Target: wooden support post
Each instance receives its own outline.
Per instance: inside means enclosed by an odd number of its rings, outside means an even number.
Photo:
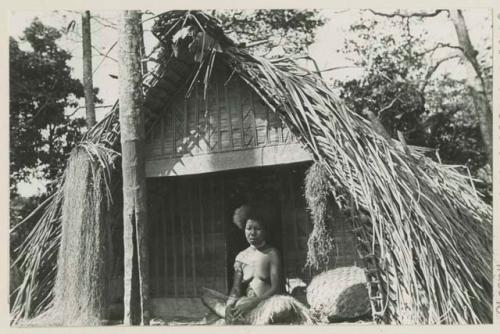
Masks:
[[[149,325],[149,267],[147,241],[147,215],[144,152],[143,146],[145,137],[144,122],[144,117],[142,113],[142,81],[140,55],[140,30],[141,14],[137,11],[122,11],[120,19],[120,29],[119,40],[120,58],[119,67],[120,73],[119,100],[122,159],[123,185],[124,258],[124,325],[134,325],[138,322],[142,325]],[[133,300],[138,291],[139,309]]]
[[[94,103],[93,81],[92,64],[92,55],[91,36],[90,11],[84,11],[82,14],[82,45],[83,53],[82,57],[83,67],[83,81],[85,97],[86,117],[86,121],[88,129],[95,125],[96,121]]]
[[[489,159],[490,166],[492,166],[493,160],[493,116],[491,103],[483,73],[477,58],[478,53],[474,48],[471,42],[468,30],[462,10],[449,10],[449,16],[455,28],[459,44],[461,48],[467,75],[466,84],[473,100],[481,131],[484,146],[485,146]]]

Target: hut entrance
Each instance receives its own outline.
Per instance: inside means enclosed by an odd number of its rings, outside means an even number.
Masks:
[[[248,247],[243,231],[238,228],[233,222],[233,216],[235,209],[244,204],[258,202],[269,225],[269,243],[278,249],[280,253],[283,253],[282,246],[283,239],[281,209],[282,201],[282,175],[286,168],[272,167],[266,168],[251,168],[229,173],[227,180],[229,181],[226,188],[227,206],[227,211],[225,212],[227,225],[227,257],[228,261],[227,274],[227,279],[231,286],[233,279],[233,267],[232,263],[238,253]]]
[[[150,230],[149,242],[150,248],[150,292],[152,299],[153,313],[159,316],[169,315],[198,316],[207,311],[200,301],[201,287],[207,287],[228,294],[233,280],[233,261],[238,252],[248,247],[243,232],[233,224],[234,210],[243,204],[254,201],[264,203],[271,231],[270,243],[278,249],[282,256],[284,275],[287,279],[300,279],[308,282],[312,273],[304,269],[307,250],[307,239],[312,228],[309,216],[307,212],[303,189],[305,173],[309,162],[283,165],[243,169],[186,176],[148,178],[148,215]],[[340,224],[336,230],[338,250],[334,255],[336,265],[348,265],[354,261],[354,243]]]
[[[148,178],[148,215],[150,227],[150,290],[153,298],[194,298],[200,296],[200,288],[205,286],[228,294],[232,282],[234,257],[248,246],[243,233],[233,223],[234,210],[243,204],[257,200],[265,204],[266,216],[270,223],[270,243],[278,249],[292,269],[301,268],[305,259],[305,248],[310,225],[303,197],[303,181],[308,162],[287,165],[242,169],[229,171],[188,176],[153,178]]]

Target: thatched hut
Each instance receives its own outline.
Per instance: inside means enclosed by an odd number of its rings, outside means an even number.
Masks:
[[[373,316],[378,321],[400,323],[475,323],[491,321],[492,211],[479,197],[469,179],[454,167],[441,165],[427,156],[429,150],[410,146],[387,137],[373,124],[348,110],[317,75],[297,66],[292,59],[266,60],[255,56],[225,35],[215,19],[199,11],[172,11],[159,16],[153,31],[159,41],[160,51],[155,60],[157,65],[144,76],[144,109],[147,129],[146,162],[149,218],[150,291],[154,313],[173,315],[200,312],[199,293],[202,285],[227,292],[232,276],[231,261],[245,243],[231,224],[233,209],[246,202],[258,199],[265,203],[273,223],[273,241],[281,249],[287,278],[311,279],[312,270],[303,269],[308,256],[322,249],[321,242],[328,233],[325,224],[333,231],[335,248],[330,254],[330,266],[364,265]],[[54,262],[67,219],[64,214],[65,196],[87,192],[89,184],[63,191],[74,177],[69,166],[58,189],[33,215],[39,222],[20,250],[18,259],[26,273],[24,281],[18,289],[12,311],[15,319],[36,315],[51,306],[56,275]],[[102,194],[94,194],[90,201],[102,203],[111,200],[103,211],[93,212],[93,222],[110,226],[113,255],[106,259],[114,279],[105,298],[120,300],[121,237],[120,224],[120,172],[114,152],[119,150],[118,103],[107,116],[87,133],[71,159],[81,159],[83,151],[91,164],[88,177]],[[315,204],[322,212],[308,212],[303,187],[306,169],[314,162],[324,177],[327,194]]]

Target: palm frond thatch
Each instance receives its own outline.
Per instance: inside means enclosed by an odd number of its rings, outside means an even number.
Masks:
[[[316,76],[286,60],[279,63],[256,57],[241,49],[230,48],[224,52],[228,64],[276,110],[314,156],[327,170],[338,191],[350,194],[353,206],[368,212],[373,233],[373,251],[376,255],[384,278],[387,308],[383,310],[387,321],[405,323],[471,323],[490,322],[492,318],[491,276],[492,264],[492,208],[484,203],[470,184],[470,179],[459,172],[457,168],[436,163],[416,148],[406,149],[394,139],[389,141],[374,130],[369,122],[347,109],[323,81]]]
[[[63,216],[63,205],[68,196],[67,189],[79,181],[86,182],[87,178],[74,177],[75,171],[85,171],[85,165],[80,161],[74,162],[75,158],[69,158],[68,166],[58,183],[55,193],[48,198],[38,209],[42,214],[37,223],[26,239],[16,251],[17,258],[13,265],[18,265],[24,273],[24,280],[13,292],[15,298],[11,308],[11,323],[22,323],[32,325],[39,322],[41,314],[44,319],[43,323],[47,324],[47,321],[59,323],[53,316],[47,317],[46,312],[53,306],[56,277],[57,273],[57,261],[62,234],[61,223]],[[83,142],[73,150],[74,155],[79,151],[86,152],[82,157],[81,153],[79,160],[90,161],[97,167],[93,169],[93,178],[95,182],[102,183],[96,191],[104,191],[102,198],[96,195],[94,201],[111,200],[109,185],[111,181],[111,176],[118,153],[102,144],[95,144],[91,142]],[[75,194],[81,193],[84,195],[88,193],[87,188],[83,190],[72,188]],[[32,322],[27,320],[32,318],[38,318]],[[30,215],[25,219],[31,219],[35,216]]]

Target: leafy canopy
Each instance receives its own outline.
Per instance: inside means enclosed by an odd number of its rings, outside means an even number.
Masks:
[[[253,48],[252,53],[264,56],[294,56],[305,53],[307,49],[314,41],[316,30],[325,24],[326,20],[320,15],[318,10],[276,9],[272,10],[260,9],[258,10],[235,10],[213,11],[210,13],[220,20],[225,31],[228,35],[236,41],[249,44],[253,42],[259,42],[263,41],[263,43]]]
[[[462,66],[454,55],[458,51],[450,49],[447,55],[431,58],[436,52],[432,51],[435,47],[429,46],[427,34],[413,31],[408,19],[394,20],[364,17],[350,26],[350,38],[346,39],[343,52],[353,60],[354,64],[366,69],[361,78],[337,83],[341,88],[341,95],[353,110],[361,114],[365,108],[375,113],[391,137],[397,138],[397,130],[403,133],[408,144],[436,148],[442,161],[449,164],[465,164],[474,173],[487,163],[487,155],[482,143],[480,129],[472,104],[472,100],[466,89],[464,80],[452,75],[448,69],[440,71],[436,64],[446,58],[439,66],[456,68]],[[425,24],[425,20],[412,19],[411,25]],[[388,24],[394,28],[387,29]]]
[[[36,175],[49,180],[54,180],[65,164],[66,157],[73,145],[79,139],[85,121],[80,118],[70,118],[64,114],[67,107],[77,107],[79,98],[83,96],[82,82],[71,77],[71,69],[67,62],[72,58],[68,52],[60,48],[57,43],[62,34],[56,29],[45,25],[38,19],[34,19],[30,26],[25,29],[19,41],[11,37],[9,46],[10,64],[10,156],[11,190],[15,192],[16,183],[22,180],[27,181]]]

